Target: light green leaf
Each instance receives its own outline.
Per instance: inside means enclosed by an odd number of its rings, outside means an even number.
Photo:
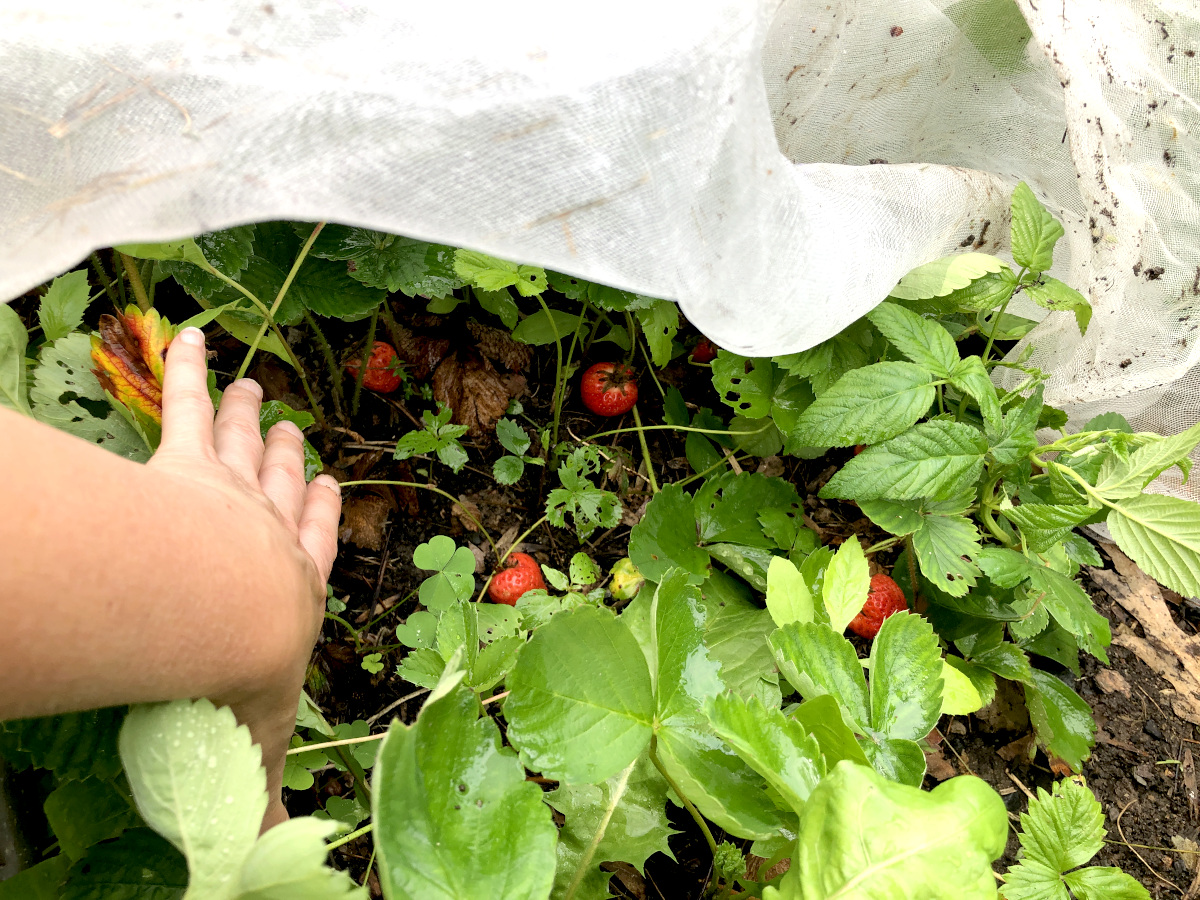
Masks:
[[[944,683],[940,715],[966,715],[977,711],[990,703],[995,694],[995,679],[991,672],[980,666],[973,665],[955,657],[949,656],[943,660],[942,678]]]
[[[808,446],[852,446],[858,444],[872,444],[894,437],[907,429],[928,412],[936,396],[930,373],[914,363],[888,361],[851,370],[824,392],[800,415],[792,435],[794,439]]]
[[[1026,702],[1038,745],[1066,761],[1077,772],[1091,753],[1096,727],[1087,703],[1055,676],[1035,667],[1031,672],[1031,681],[1025,685]]]
[[[1200,441],[1200,423],[1182,432],[1141,446],[1127,457],[1123,458],[1117,454],[1110,454],[1105,460],[1096,483],[1096,491],[1110,501],[1129,499],[1138,496],[1143,488],[1165,471],[1175,465],[1182,464],[1185,475],[1190,467],[1189,454]]]
[[[523,319],[513,331],[512,335],[515,340],[532,345],[545,345],[570,338],[578,325],[582,313],[569,313],[552,308],[548,314],[546,310],[540,310]]]
[[[1109,661],[1104,649],[1112,642],[1109,622],[1095,610],[1090,597],[1076,581],[1046,566],[1032,564],[1029,569],[1030,593],[1044,605],[1054,620],[1078,638],[1081,646],[1104,662]]]
[[[936,322],[925,318],[897,304],[884,302],[868,313],[868,317],[875,326],[901,353],[939,378],[947,378],[960,362],[957,346],[948,332]]]
[[[454,255],[454,270],[459,278],[475,287],[488,291],[498,291],[514,285],[521,296],[527,297],[542,293],[547,287],[546,273],[541,267],[517,264],[475,251],[457,249]]]
[[[966,288],[978,279],[990,273],[1000,273],[1005,266],[1002,261],[988,254],[970,252],[943,257],[918,267],[907,273],[892,290],[890,296],[905,300],[923,300],[946,296],[954,291]]]
[[[499,730],[490,717],[479,717],[478,699],[461,684],[447,689],[448,681],[430,695],[415,724],[407,727],[394,720],[383,742],[373,777],[372,794],[377,849],[385,894],[392,900],[489,900],[502,897],[548,897],[554,877],[556,830],[537,785],[525,780],[525,773],[513,752],[501,746]]]
[[[1058,279],[1043,275],[1038,281],[1026,284],[1023,292],[1039,306],[1054,311],[1064,311],[1091,307],[1087,300],[1081,293]]]
[[[531,440],[525,430],[513,419],[502,417],[496,423],[496,435],[501,445],[511,453],[518,457],[524,455],[528,450],[531,444]]]
[[[975,557],[981,569],[997,587],[1005,589],[1015,587],[1027,578],[1033,566],[1022,554],[1014,550],[989,545],[978,552]]]
[[[822,601],[831,628],[838,634],[842,634],[849,623],[861,610],[867,598],[870,586],[869,568],[860,544],[856,537],[852,536],[840,546],[826,570],[821,593]]]
[[[940,714],[942,690],[942,656],[931,625],[924,617],[903,610],[885,619],[871,647],[870,724],[873,731],[895,739],[917,740],[926,736],[934,727]]]
[[[1038,553],[1044,552],[1061,542],[1080,523],[1097,511],[1084,504],[1056,504],[1024,503],[1015,507],[1000,508],[1000,512],[1021,531],[1028,549]]]
[[[1011,206],[1012,213],[1011,240],[1013,259],[1019,265],[1038,273],[1048,270],[1052,266],[1054,245],[1064,234],[1063,227],[1038,200],[1025,182],[1020,182],[1013,191]]]
[[[920,501],[895,501],[887,499],[858,501],[861,511],[875,524],[889,533],[900,536],[908,535],[920,528],[924,520]]]
[[[775,629],[770,613],[750,601],[750,591],[742,582],[720,571],[714,571],[701,588],[702,596],[709,608],[704,641],[711,657],[720,663],[722,680],[726,688],[743,697],[757,696],[767,705],[778,706],[781,699],[774,659],[766,637]]]
[[[134,706],[126,716],[119,738],[121,756],[137,808],[147,823],[183,853],[188,862],[190,896],[219,900],[235,896],[237,876],[256,841],[267,804],[266,781],[259,748],[252,744],[248,728],[238,725],[231,710],[204,699]]]
[[[858,733],[865,733],[871,721],[870,702],[863,670],[853,645],[843,636],[826,625],[815,623],[793,623],[779,629],[770,636],[769,640],[782,675],[808,700],[828,694],[838,700],[847,726]]]
[[[47,292],[42,299],[38,311],[39,321],[47,341],[54,341],[77,329],[82,323],[84,313],[90,301],[87,270],[77,270],[55,278]]]
[[[265,439],[271,427],[281,421],[290,421],[303,431],[315,423],[315,418],[308,412],[301,410],[295,410],[282,401],[273,400],[264,402],[260,408],[259,417],[260,435]],[[304,477],[306,481],[311,481],[325,466],[313,445],[305,438],[303,442]]]
[[[889,782],[863,766],[843,761],[822,781],[805,806],[792,865],[797,876],[804,900],[889,900],[905,896],[925,900],[993,900],[997,891],[990,863],[1003,853],[1007,837],[1007,814],[1001,797],[983,781],[970,775],[952,778],[928,792]]]
[[[631,529],[628,553],[635,566],[651,581],[660,580],[669,568],[676,567],[686,570],[692,583],[698,584],[704,581],[709,570],[709,553],[696,544],[697,525],[692,498],[676,484],[666,484],[652,500],[639,523]]]
[[[866,766],[870,764],[850,729],[843,719],[838,702],[832,695],[825,694],[805,701],[791,712],[791,717],[800,723],[806,732],[816,738],[827,767],[831,768],[841,761],[846,760]]]
[[[143,259],[185,261],[200,264],[207,263],[194,238],[154,243],[134,243],[115,246],[113,249],[120,253],[136,258]]]
[[[714,730],[798,813],[826,772],[817,739],[807,733],[798,721],[786,718],[778,709],[764,707],[757,699],[745,700],[730,694],[709,699],[705,709]]]
[[[992,423],[988,423],[988,439],[991,444],[990,452],[997,462],[1006,466],[1013,465],[1026,457],[1028,453],[1036,448],[1038,444],[1036,433],[1039,418],[1043,408],[1043,387],[1039,385],[1030,395],[1020,407],[1011,409],[1004,415],[1002,427],[996,428]]]
[[[560,613],[535,632],[506,681],[511,693],[505,703],[509,742],[518,748],[527,767],[559,781],[594,783],[605,781],[626,767],[649,743],[654,713],[651,679],[642,651],[628,628],[608,611],[588,606]]]
[[[544,799],[565,817],[557,846],[557,868],[552,899],[564,898],[573,887],[576,899],[608,897],[607,885],[613,873],[599,869],[602,862],[622,861],[641,871],[648,857],[659,851],[673,859],[667,838],[675,833],[664,814],[668,788],[666,782],[644,755],[625,769],[600,785],[562,784]]]
[[[28,384],[25,352],[28,341],[28,333],[18,314],[5,303],[0,303],[0,405],[31,416],[28,394]]]
[[[989,426],[998,425],[1001,419],[999,403],[996,388],[979,356],[968,356],[957,363],[950,372],[949,377],[954,387],[975,399],[979,406],[982,417]]]
[[[980,550],[980,537],[977,527],[964,516],[925,515],[912,535],[912,542],[922,573],[931,583],[952,597],[964,597],[975,584],[980,573],[972,558]]]
[[[506,455],[496,460],[493,466],[493,478],[502,485],[510,485],[518,482],[524,473],[525,463],[520,457]]]
[[[1111,510],[1106,521],[1119,547],[1155,579],[1185,596],[1200,596],[1200,520],[1195,503],[1172,497],[1145,494],[1120,502],[1116,509]]]
[[[338,871],[323,864],[328,853],[326,839],[338,830],[336,822],[308,817],[292,818],[274,827],[258,840],[242,868],[238,882],[237,900],[366,900],[367,889],[354,885],[346,871]]]
[[[767,577],[766,606],[776,625],[781,627],[792,622],[809,622],[813,620],[814,608],[813,599],[807,585],[793,563],[782,557],[774,557],[769,565]]]
[[[1150,894],[1144,886],[1117,867],[1089,867],[1068,873],[1062,878],[1078,900],[1150,900]]]
[[[994,309],[998,307],[1011,297],[1017,284],[1017,276],[1008,266],[1003,265],[999,271],[986,274],[974,280],[966,287],[955,290],[929,304],[942,314],[958,312],[975,312]]]
[[[922,498],[947,499],[973,489],[982,472],[987,443],[979,431],[962,423],[937,420],[918,424],[896,438],[870,447],[849,461],[820,491],[820,496],[862,500],[888,499],[903,500]]]
[[[650,351],[653,364],[661,368],[665,366],[671,361],[672,341],[678,329],[679,319],[679,309],[676,303],[665,300],[656,300],[652,305],[639,309],[635,313]]]

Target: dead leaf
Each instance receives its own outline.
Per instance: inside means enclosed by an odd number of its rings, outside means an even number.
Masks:
[[[1061,778],[1067,777],[1073,774],[1073,769],[1065,760],[1051,753],[1048,756],[1049,766],[1052,773]]]
[[[950,761],[946,759],[942,751],[924,753],[927,765],[927,773],[937,781],[942,782],[956,776],[958,772]]]
[[[1182,779],[1185,789],[1185,793],[1188,804],[1189,821],[1195,822],[1200,806],[1200,799],[1197,794],[1197,788],[1196,775],[1193,755],[1190,748],[1185,748],[1181,765]]]
[[[388,515],[395,510],[395,501],[386,489],[379,486],[370,486],[362,492],[354,494],[343,502],[341,524],[339,528],[339,539],[344,543],[351,543],[361,548],[376,551],[381,548],[384,528]]]
[[[457,519],[465,530],[473,532],[479,531],[479,524],[482,514],[478,504],[466,495],[460,495],[457,502],[452,505],[451,515]]]
[[[475,339],[478,348],[484,356],[501,363],[512,372],[521,372],[529,366],[532,360],[532,351],[530,346],[515,341],[507,330],[492,327],[472,321],[467,323],[467,328]]]
[[[1175,624],[1157,584],[1114,545],[1103,544],[1119,572],[1088,567],[1092,580],[1142,624],[1145,637],[1140,637],[1127,628],[1118,628],[1113,643],[1131,650],[1144,662],[1173,686],[1169,699],[1175,714],[1193,724],[1200,724],[1200,639],[1182,632]]]
[[[496,422],[507,408],[510,397],[505,385],[491,363],[473,349],[450,354],[438,366],[433,376],[432,385],[434,399],[452,408],[454,423],[468,426],[470,435],[480,436],[494,428]]]
[[[784,466],[783,462],[779,456],[774,455],[762,459],[759,464],[757,469],[757,473],[771,477],[777,477],[782,475],[784,471]]]
[[[1110,669],[1102,669],[1093,676],[1093,680],[1098,688],[1105,693],[1118,692],[1127,696],[1130,694],[1130,686],[1124,677],[1117,671]]]
[[[143,314],[137,306],[129,305],[122,316],[102,315],[99,321],[99,334],[91,337],[91,357],[96,366],[93,372],[107,392],[128,408],[144,414],[159,424],[162,420],[162,381],[166,351],[174,334],[174,327],[153,309]]]
[[[997,755],[1006,761],[1011,762],[1020,757],[1032,759],[1035,747],[1035,735],[1029,733],[1007,744],[997,751]]]
[[[637,900],[646,900],[647,896],[645,882],[640,872],[631,864],[624,862],[602,862],[600,868],[606,872],[613,872],[624,888]]]
[[[401,324],[396,324],[389,329],[398,354],[408,365],[413,376],[417,378],[426,378],[450,352],[451,340],[422,332],[415,331]]]

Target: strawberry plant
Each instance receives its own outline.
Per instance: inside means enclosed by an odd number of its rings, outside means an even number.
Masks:
[[[452,409],[440,404],[436,414],[426,410],[422,415],[423,429],[411,431],[397,442],[394,452],[394,459],[402,460],[417,456],[435,453],[440,461],[454,471],[460,471],[467,461],[469,455],[458,440],[469,431],[468,426],[451,424]]]

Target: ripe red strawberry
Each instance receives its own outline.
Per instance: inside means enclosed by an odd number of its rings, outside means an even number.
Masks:
[[[363,380],[363,386],[378,393],[392,393],[401,385],[402,380],[398,372],[400,363],[394,348],[385,342],[375,340]],[[345,364],[345,369],[352,377],[357,378],[361,361],[361,354]]]
[[[626,413],[636,404],[638,391],[633,369],[619,363],[605,362],[595,364],[584,372],[581,382],[581,396],[584,403],[592,412],[604,416],[614,416]]]
[[[492,602],[515,606],[518,599],[528,591],[537,589],[546,590],[547,586],[540,568],[536,561],[526,553],[516,552],[508,556],[507,567],[494,575],[488,589],[488,593]]]
[[[907,602],[901,588],[889,575],[877,574],[871,577],[869,593],[861,612],[849,624],[850,630],[860,637],[872,639],[878,634],[884,620],[895,613],[908,609]]]
[[[718,356],[718,350],[714,344],[706,338],[702,338],[693,349],[691,355],[691,359],[698,363],[708,363],[713,361]]]

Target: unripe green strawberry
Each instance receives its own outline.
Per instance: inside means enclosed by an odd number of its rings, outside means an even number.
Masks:
[[[873,639],[878,633],[885,618],[908,608],[906,599],[901,588],[890,576],[882,574],[872,575],[868,596],[861,611],[849,624],[850,630],[860,637]]]

